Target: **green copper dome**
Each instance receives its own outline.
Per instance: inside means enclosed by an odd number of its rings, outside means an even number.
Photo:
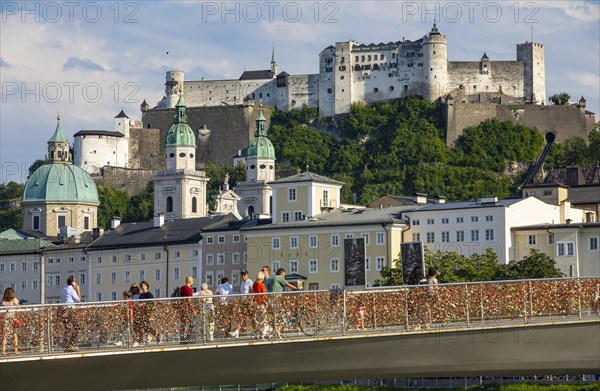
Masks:
[[[60,202],[83,202],[99,204],[98,192],[95,184],[93,180],[87,172],[79,167],[69,163],[47,163],[36,170],[30,177],[25,185],[22,200],[23,203],[32,202],[56,201]]]
[[[268,138],[266,133],[265,124],[266,119],[260,111],[258,117],[256,120],[256,124],[255,137],[249,144],[247,151],[247,157],[275,159],[275,153],[274,146]]]
[[[176,105],[176,114],[174,118],[174,123],[167,132],[166,141],[166,146],[191,146],[196,147],[196,138],[194,133],[190,126],[187,123],[186,107],[181,93],[179,99]]]

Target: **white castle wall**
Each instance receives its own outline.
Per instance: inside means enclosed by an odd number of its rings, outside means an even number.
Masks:
[[[255,104],[262,103],[285,111],[305,105],[319,108],[322,115],[327,116],[348,112],[352,103],[361,102],[370,103],[378,101],[420,95],[431,101],[444,96],[463,85],[469,95],[484,92],[497,93],[502,86],[502,93],[518,101],[529,100],[533,91],[539,105],[545,98],[545,74],[543,45],[532,43],[517,44],[517,61],[447,61],[447,36],[429,33],[416,41],[405,40],[378,44],[361,45],[353,41],[339,42],[324,49],[319,55],[319,74],[289,75],[285,86],[278,79],[191,81],[185,83],[186,102],[190,107],[201,106],[238,105],[244,103],[244,98],[249,97]],[[183,71],[169,71],[165,88],[166,98],[161,104],[172,108],[177,100],[175,84],[183,82]]]
[[[103,135],[82,135],[74,137],[74,164],[82,168],[91,174],[98,174],[103,166],[128,167],[128,139],[124,137],[115,137]]]

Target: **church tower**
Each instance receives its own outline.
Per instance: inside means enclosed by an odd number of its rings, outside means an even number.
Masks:
[[[201,217],[207,216],[206,193],[206,186],[209,179],[204,172],[195,170],[196,136],[187,122],[186,106],[183,97],[183,88],[181,87],[178,101],[175,107],[174,123],[167,133],[165,147],[165,170],[159,173],[153,178],[154,186],[154,213],[163,213],[166,219],[179,219]]]
[[[275,153],[273,145],[267,136],[266,125],[266,120],[261,110],[256,120],[255,137],[249,144],[247,149],[246,164],[246,181],[241,182],[234,190],[242,198],[238,204],[238,208],[240,215],[244,216],[246,213],[251,216],[256,214],[263,215],[271,215],[270,200],[272,191],[268,183],[275,179]]]

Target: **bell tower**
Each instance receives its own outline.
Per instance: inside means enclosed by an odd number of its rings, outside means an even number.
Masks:
[[[208,179],[203,171],[197,171],[195,167],[196,139],[194,132],[187,123],[186,106],[183,97],[183,86],[179,87],[179,98],[175,108],[174,123],[166,134],[165,153],[165,170],[159,173],[152,179],[154,183],[154,213],[163,213],[166,219],[180,219],[202,217],[207,216],[206,187]]]

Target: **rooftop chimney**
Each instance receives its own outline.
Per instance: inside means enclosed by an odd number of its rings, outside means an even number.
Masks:
[[[570,186],[576,186],[585,184],[585,180],[581,167],[577,166],[570,166],[566,168],[566,177],[565,179],[567,183],[566,184]]]
[[[120,224],[122,219],[119,217],[116,216],[112,218],[111,223],[111,229],[116,229]]]
[[[161,227],[164,223],[164,214],[162,213],[156,213],[154,216],[154,227]]]

